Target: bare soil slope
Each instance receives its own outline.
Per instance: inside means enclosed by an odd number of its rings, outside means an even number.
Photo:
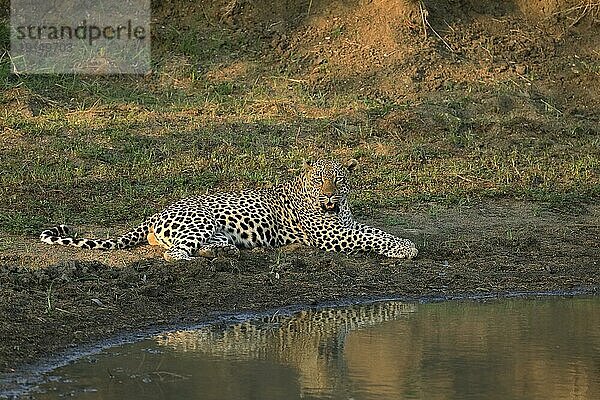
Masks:
[[[175,8],[166,5],[159,9],[157,23],[173,22],[181,26],[198,26],[198,19],[202,19],[208,31],[217,23],[219,28],[248,44],[235,49],[235,60],[250,58],[257,50],[270,57],[295,78],[312,83],[318,88],[333,93],[360,91],[379,94],[382,101],[429,96],[432,91],[454,91],[476,85],[509,84],[521,89],[523,98],[503,101],[502,111],[513,111],[515,106],[537,97],[550,98],[559,111],[577,112],[597,106],[599,85],[597,65],[600,36],[600,6],[597,2],[572,0],[460,1],[456,0],[436,1],[391,0],[351,1],[313,1],[297,0],[276,2],[240,0],[191,5],[186,2],[174,2]],[[224,48],[220,61],[225,69],[234,61],[229,58],[228,48]],[[237,75],[224,75],[220,79],[244,79],[245,73]],[[252,41],[260,38],[258,45]]]

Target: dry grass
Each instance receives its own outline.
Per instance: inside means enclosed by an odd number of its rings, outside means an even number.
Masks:
[[[570,6],[564,6],[566,7],[552,14],[560,16],[567,18],[570,22],[568,27],[572,27],[576,25],[585,18],[591,18],[592,20],[597,22],[600,16],[600,2],[591,0],[587,0],[583,1],[579,1],[575,4]]]

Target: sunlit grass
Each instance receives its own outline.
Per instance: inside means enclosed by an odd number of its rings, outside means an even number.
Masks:
[[[383,96],[343,89],[342,83],[332,81],[329,87],[288,70],[257,52],[260,43],[209,26],[182,31],[166,27],[155,51],[154,74],[146,76],[15,76],[1,71],[8,71],[8,58],[0,61],[0,106],[0,231],[33,234],[45,225],[63,222],[78,224],[113,224],[137,221],[181,197],[209,191],[265,186],[291,178],[305,157],[359,158],[361,165],[354,182],[356,190],[351,199],[359,210],[414,205],[421,203],[456,204],[483,198],[518,198],[563,205],[597,199],[600,194],[599,131],[593,121],[564,115],[523,96],[512,84],[499,82],[496,86],[475,84],[467,88],[439,93],[424,93],[419,101],[389,99]],[[481,97],[512,96],[523,101],[526,107],[503,113],[480,104]]]

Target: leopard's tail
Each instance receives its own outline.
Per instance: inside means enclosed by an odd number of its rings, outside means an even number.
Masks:
[[[130,248],[139,244],[147,242],[147,237],[152,223],[152,219],[148,219],[123,235],[116,238],[104,239],[76,238],[71,232],[69,228],[65,225],[59,225],[43,231],[40,236],[40,240],[45,243],[72,246],[87,249],[99,249],[103,250],[122,249]]]

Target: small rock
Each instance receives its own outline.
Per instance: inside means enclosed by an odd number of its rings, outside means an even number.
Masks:
[[[515,68],[515,72],[520,75],[523,75],[527,73],[527,66],[521,65],[517,65]]]
[[[93,303],[100,307],[105,307],[103,303],[99,299],[95,298],[92,298],[91,301]]]

